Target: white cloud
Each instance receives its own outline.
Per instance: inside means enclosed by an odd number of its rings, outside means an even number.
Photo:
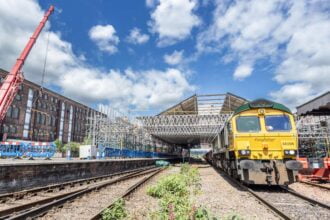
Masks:
[[[271,97],[292,107],[302,103],[311,97],[321,93],[329,89],[330,79],[330,20],[328,14],[330,7],[329,1],[316,0],[312,1],[304,0],[299,1],[289,0],[269,0],[261,1],[257,0],[245,1],[237,0],[232,2],[220,0],[216,1],[216,8],[213,15],[213,21],[206,31],[199,34],[196,47],[199,54],[204,53],[220,53],[226,48],[226,55],[222,56],[223,62],[228,62],[236,60],[240,63],[255,63],[259,60],[268,60],[275,65],[274,79],[284,86],[278,91],[274,91],[270,93]],[[255,67],[251,64],[251,70],[246,72],[240,78],[236,77],[240,68],[239,66],[234,73],[234,78],[238,79],[242,79],[249,76]]]
[[[234,79],[241,80],[242,80],[247,77],[251,75],[253,70],[254,69],[250,66],[252,65],[246,64],[242,64],[238,66],[235,71],[233,75],[234,75]]]
[[[133,28],[130,32],[130,34],[127,38],[127,41],[133,44],[142,44],[146,43],[149,39],[149,36],[146,34],[141,33],[141,30],[137,28]]]
[[[177,69],[137,71],[128,69],[123,72],[116,70],[105,71],[95,67],[86,64],[87,55],[77,55],[73,52],[71,43],[64,41],[61,37],[60,33],[50,31],[50,37],[46,73],[46,87],[55,86],[61,90],[62,94],[79,101],[86,103],[91,103],[106,102],[117,107],[128,106],[135,108],[140,107],[149,108],[158,107],[162,108],[180,101],[186,94],[194,89],[194,86],[190,85],[187,79],[186,73]],[[15,63],[16,59],[43,16],[44,12],[35,0],[18,0],[16,1],[0,1],[0,41],[0,68],[10,70],[11,66]],[[42,72],[42,64],[44,60],[48,33],[50,25],[48,24],[41,34],[24,65],[24,74],[26,79],[40,83]],[[97,37],[101,38],[109,36],[98,33]]]
[[[198,16],[194,14],[194,10],[196,10],[198,5],[196,0],[160,0],[157,6],[151,14],[151,21],[149,24],[153,32],[159,34],[159,39],[158,46],[164,46],[171,45],[177,42],[186,38],[190,33],[193,27],[198,26],[201,22]]]
[[[176,50],[171,54],[165,54],[164,56],[164,60],[167,64],[171,65],[175,65],[180,64],[183,60],[183,53],[182,49],[181,51],[176,51]]]
[[[146,6],[152,8],[150,7],[154,7],[159,0],[146,0]]]
[[[130,104],[141,109],[152,107],[163,107],[173,103],[181,99],[187,92],[190,92],[195,88],[190,85],[181,71],[177,69],[168,69],[164,71],[155,70],[141,71],[134,71],[130,69],[125,70],[123,73],[115,70],[111,70],[105,74],[96,69],[81,69],[77,68],[69,74],[64,75],[60,85],[64,88],[65,93],[70,94],[81,99],[96,100],[100,102],[107,101],[111,102],[117,105],[125,106]],[[84,85],[85,90],[81,91],[81,85]]]
[[[91,40],[95,42],[100,50],[106,52],[110,54],[113,54],[117,52],[117,46],[120,40],[119,39],[117,35],[116,37],[116,32],[115,28],[111,25],[103,25],[105,26],[100,25],[96,25],[91,28],[89,32],[89,36]]]

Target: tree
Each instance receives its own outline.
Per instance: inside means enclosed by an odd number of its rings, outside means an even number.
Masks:
[[[56,146],[58,152],[65,153],[65,150],[63,142],[58,139],[57,138],[54,142],[54,143]]]
[[[64,147],[65,151],[69,149],[70,149],[71,153],[71,157],[72,156],[74,157],[79,156],[79,149],[80,143],[74,142],[70,142],[64,145]]]

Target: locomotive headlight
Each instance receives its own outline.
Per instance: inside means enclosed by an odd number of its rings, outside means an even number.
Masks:
[[[296,155],[296,151],[294,150],[284,150],[284,154],[287,155],[291,156]]]
[[[239,150],[239,154],[242,156],[246,156],[250,155],[251,151],[249,150]]]

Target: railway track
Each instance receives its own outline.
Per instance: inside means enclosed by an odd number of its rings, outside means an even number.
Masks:
[[[223,171],[217,171],[223,176],[231,182],[236,185],[243,190],[247,191],[262,203],[272,210],[276,214],[283,219],[289,220],[298,219],[330,219],[330,206],[321,202],[305,196],[285,187],[259,187],[257,186],[253,189],[232,178],[226,173]]]
[[[301,183],[312,186],[323,189],[328,190],[330,190],[330,187],[328,186],[326,186],[324,185],[311,182],[304,181],[300,181],[300,183]]]
[[[102,214],[107,208],[111,208],[115,203],[118,199],[127,199],[133,192],[144,184],[154,176],[163,170],[161,169],[157,171],[148,176],[147,176],[139,181],[135,184],[129,188],[118,198],[114,201],[110,203],[107,207],[101,210],[95,215],[90,219],[92,220],[97,220],[102,218]]]
[[[36,197],[41,194],[42,196],[46,196],[44,195],[50,193],[54,193],[68,189],[72,189],[72,188],[90,184],[109,179],[118,176],[138,171],[141,171],[155,167],[156,166],[149,166],[151,167],[147,167],[130,170],[111,174],[94,177],[81,179],[72,181],[69,181],[57,184],[53,184],[40,187],[36,187],[31,189],[14,192],[2,194],[0,194],[0,204],[5,205],[7,204],[5,203],[14,203],[20,200],[26,199],[30,199],[32,197]]]
[[[282,187],[277,187],[270,189],[254,189],[248,188],[248,191],[270,208],[278,214],[284,219],[330,219],[330,207],[326,204],[322,203],[311,198],[307,197],[292,190]]]
[[[95,183],[72,190],[68,192],[63,192],[59,194],[50,196],[46,196],[45,198],[30,202],[23,202],[23,203],[10,208],[2,209],[0,212],[0,219],[18,219],[35,218],[39,216],[49,212],[51,210],[55,210],[56,207],[64,206],[68,202],[74,203],[75,201],[87,196],[90,194],[98,194],[104,190],[111,188],[110,190],[116,190],[116,186],[124,186],[128,182],[137,182],[133,179],[141,179],[144,175],[151,175],[160,172],[160,168],[156,168],[152,167],[154,168],[142,169],[128,173],[115,178],[113,178]],[[86,201],[92,204],[97,201],[98,197],[95,198],[88,201]]]

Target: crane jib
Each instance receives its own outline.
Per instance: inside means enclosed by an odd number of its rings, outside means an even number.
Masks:
[[[54,10],[54,6],[50,6],[50,7],[39,24],[20,55],[15,64],[12,68],[10,72],[5,78],[0,88],[0,122],[2,122],[5,117],[6,113],[14,98],[17,92],[19,86],[22,82],[24,78],[20,71],[24,64],[24,62],[29,54],[40,33],[44,27],[49,17]]]

